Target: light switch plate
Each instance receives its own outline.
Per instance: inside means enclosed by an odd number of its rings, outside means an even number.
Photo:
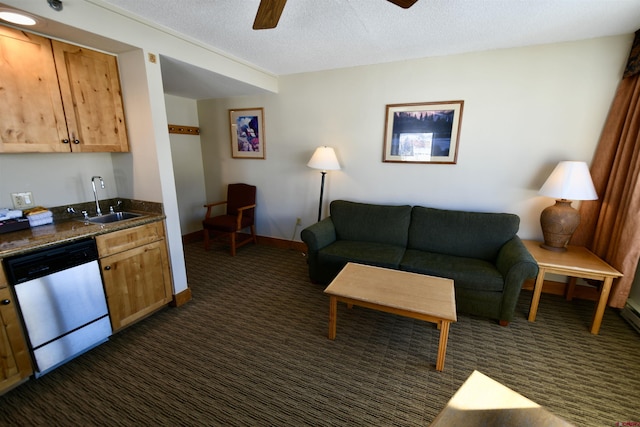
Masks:
[[[33,197],[32,192],[21,192],[19,193],[11,193],[14,209],[21,209],[21,210],[30,208],[36,206]]]

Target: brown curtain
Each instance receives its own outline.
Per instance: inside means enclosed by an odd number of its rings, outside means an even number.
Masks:
[[[593,159],[590,171],[600,200],[583,202],[580,208],[582,223],[571,240],[572,244],[586,246],[625,275],[615,281],[608,302],[610,306],[620,308],[624,306],[633,282],[640,254],[640,52],[640,29],[636,34],[628,64],[612,105]]]

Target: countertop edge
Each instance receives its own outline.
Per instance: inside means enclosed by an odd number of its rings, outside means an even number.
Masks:
[[[100,235],[164,220],[166,216],[165,214],[139,211],[130,211],[143,215],[141,217],[105,224],[96,224],[76,219],[67,219],[55,221],[51,224],[43,225],[0,235],[0,259],[22,254],[54,246]]]

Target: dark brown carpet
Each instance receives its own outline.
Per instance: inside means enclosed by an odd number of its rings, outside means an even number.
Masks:
[[[547,408],[553,413],[578,426],[613,426],[618,422],[640,422],[640,337],[613,309],[607,309],[599,336],[588,333],[594,302],[576,300],[569,303],[559,297],[543,295],[535,324],[526,320],[531,293],[523,291],[515,320],[505,329],[491,320],[463,315],[451,327],[444,373],[434,371],[439,332],[431,324],[356,307],[351,310],[339,304],[337,340],[327,340],[328,300],[321,288],[308,282],[305,258],[297,251],[261,246],[244,246],[233,259],[224,248],[217,246],[205,253],[200,242],[185,246],[188,275],[194,300],[179,308],[167,308],[112,337],[110,341],[39,379],[30,381],[0,398],[0,425],[88,426],[92,425],[337,426],[424,426],[429,424],[473,370],[478,370]]]

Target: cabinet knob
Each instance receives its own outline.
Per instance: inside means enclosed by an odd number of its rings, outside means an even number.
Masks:
[[[5,299],[1,301],[1,304],[4,305],[8,305],[12,302],[8,299]]]
[[[111,266],[105,266],[104,269],[106,270],[110,270],[111,268]]]
[[[80,144],[80,141],[78,139],[74,139],[73,142],[75,144]]]
[[[71,141],[68,139],[63,139],[62,142],[66,144],[67,144]]]

